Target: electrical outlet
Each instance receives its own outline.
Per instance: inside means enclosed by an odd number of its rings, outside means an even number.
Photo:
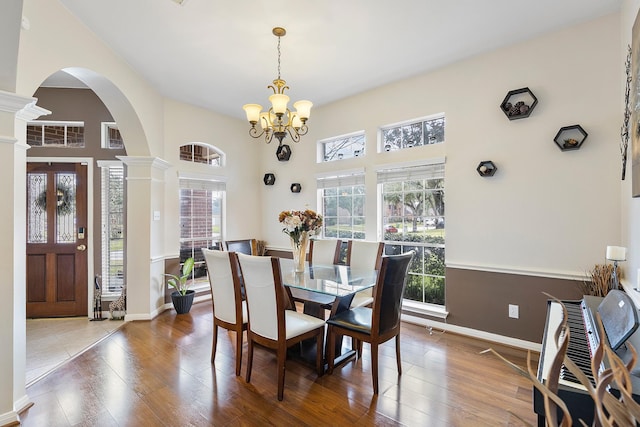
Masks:
[[[508,308],[509,312],[509,317],[512,318],[518,319],[519,317],[519,306],[517,305],[509,304]]]

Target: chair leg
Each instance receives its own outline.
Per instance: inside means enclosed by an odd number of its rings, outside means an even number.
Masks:
[[[251,336],[247,335],[248,343],[248,356],[247,365],[246,378],[246,382],[249,383],[250,381],[252,368],[253,356],[253,342],[250,337]]]
[[[360,359],[362,358],[363,346],[363,341],[359,340],[356,340],[357,354],[357,358]]]
[[[323,331],[317,335],[316,363],[316,369],[318,376],[322,376],[324,374],[323,351],[323,346],[324,336]]]
[[[241,328],[236,331],[236,376],[240,376],[241,370],[242,354],[243,332]]]
[[[371,365],[373,381],[374,394],[379,394],[378,377],[378,345],[371,342]]]
[[[397,363],[398,375],[402,374],[401,360],[400,349],[400,334],[396,335],[396,353]]]
[[[285,369],[286,351],[286,347],[284,350],[278,349],[277,353],[278,385],[278,400],[281,401],[283,400],[284,387],[285,377]]]
[[[213,365],[215,358],[217,346],[218,331],[218,327],[214,322],[213,328],[212,349],[211,358],[211,362]]]
[[[335,349],[335,335],[333,331],[333,327],[328,325],[327,332],[327,343],[328,341],[327,348],[327,358],[328,368],[327,370],[328,374],[332,374],[334,369]]]

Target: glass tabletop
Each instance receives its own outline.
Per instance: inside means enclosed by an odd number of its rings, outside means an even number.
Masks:
[[[304,272],[295,273],[294,268],[293,261],[290,259],[281,258],[280,261],[283,285],[291,287],[302,289],[327,295],[338,296],[346,296],[374,286],[377,278],[377,270],[352,270],[349,266],[341,265],[316,265],[310,266],[306,263]]]

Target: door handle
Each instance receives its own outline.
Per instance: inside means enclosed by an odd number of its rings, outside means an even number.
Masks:
[[[78,246],[77,245],[77,250],[81,251],[85,251],[86,249],[86,245],[82,244]]]

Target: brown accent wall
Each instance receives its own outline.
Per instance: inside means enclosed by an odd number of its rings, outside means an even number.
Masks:
[[[541,343],[546,318],[547,296],[542,293],[545,292],[557,298],[567,300],[578,300],[582,298],[579,281],[522,275],[451,268],[446,268],[446,307],[450,314],[446,323],[528,341]],[[519,306],[519,319],[513,319],[508,316],[508,304],[515,304]]]
[[[52,112],[52,114],[40,117],[40,121],[83,121],[85,125],[85,148],[65,148],[33,147],[27,151],[27,157],[89,157],[94,159],[93,170],[93,202],[94,270],[96,274],[100,274],[101,268],[101,246],[100,242],[101,218],[101,172],[94,161],[101,160],[117,160],[116,156],[126,155],[126,149],[101,149],[101,122],[114,122],[112,116],[101,100],[91,89],[38,88],[34,95],[38,100],[37,105]]]

